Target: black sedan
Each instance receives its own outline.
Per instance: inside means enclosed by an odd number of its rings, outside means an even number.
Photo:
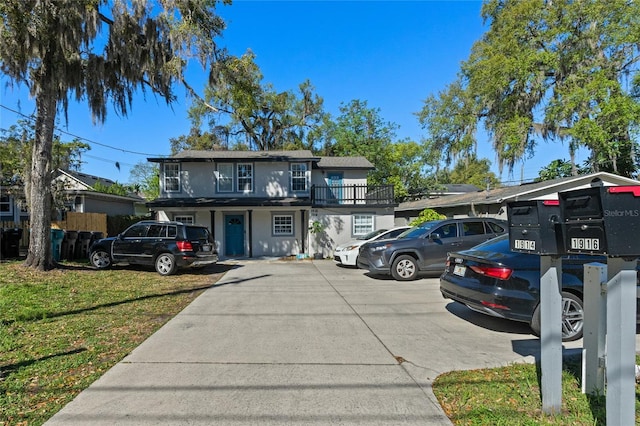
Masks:
[[[448,257],[444,273],[440,276],[440,289],[443,296],[466,305],[472,310],[497,317],[529,323],[535,335],[540,335],[540,259],[538,255],[511,252],[507,234],[467,250],[451,253]],[[604,258],[579,255],[569,255],[562,258],[562,341],[573,341],[582,337],[583,329],[583,264],[596,261],[605,262]]]

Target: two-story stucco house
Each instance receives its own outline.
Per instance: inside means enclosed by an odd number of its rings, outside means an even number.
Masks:
[[[160,163],[160,198],[146,204],[159,220],[174,220],[208,226],[217,242],[221,257],[239,257],[288,256],[304,254],[330,256],[335,246],[376,229],[394,227],[394,206],[393,186],[368,186],[367,173],[375,167],[363,157],[318,157],[307,150],[287,151],[201,151],[187,150],[170,157],[148,158],[149,162]],[[321,232],[311,232],[310,228]]]

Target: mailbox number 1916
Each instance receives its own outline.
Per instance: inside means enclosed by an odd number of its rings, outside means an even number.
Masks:
[[[600,250],[600,243],[599,239],[595,238],[571,238],[571,249],[580,250]]]

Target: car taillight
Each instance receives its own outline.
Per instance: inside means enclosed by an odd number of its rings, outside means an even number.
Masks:
[[[193,247],[190,241],[177,241],[176,243],[179,250],[180,251],[193,251]]]
[[[505,280],[509,279],[513,271],[511,269],[502,267],[478,266],[470,266],[471,269],[477,273],[494,278]]]
[[[482,305],[492,309],[511,310],[510,308],[504,305],[499,304],[492,302],[485,301],[481,301]]]

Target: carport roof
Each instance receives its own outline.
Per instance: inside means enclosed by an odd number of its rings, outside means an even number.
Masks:
[[[409,211],[449,207],[501,204],[508,201],[539,199],[557,199],[557,192],[574,189],[577,187],[587,185],[594,181],[600,180],[606,185],[638,185],[640,182],[624,177],[604,172],[593,173],[593,174],[574,176],[513,186],[507,186],[494,189],[469,193],[444,196],[401,203],[395,211]]]

